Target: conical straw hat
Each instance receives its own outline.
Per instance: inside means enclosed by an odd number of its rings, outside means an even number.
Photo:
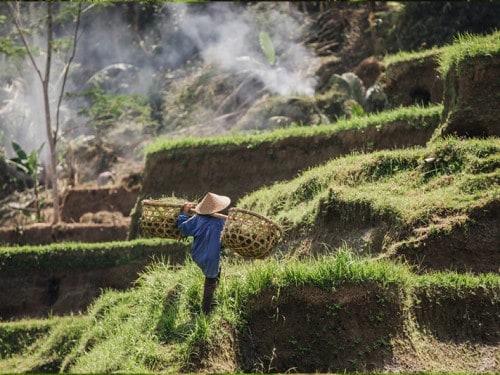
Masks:
[[[210,192],[205,195],[205,197],[198,204],[194,209],[195,212],[199,214],[206,215],[212,214],[221,211],[230,205],[231,201],[230,197],[218,195]]]

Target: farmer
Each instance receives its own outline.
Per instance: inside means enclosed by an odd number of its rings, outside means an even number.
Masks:
[[[228,207],[231,201],[229,197],[219,195],[208,192],[198,205],[191,202],[185,202],[177,219],[177,226],[184,236],[193,236],[194,238],[191,253],[193,259],[203,272],[205,277],[204,292],[202,304],[202,310],[206,315],[211,312],[213,305],[213,297],[220,275],[221,234],[226,216],[218,213]],[[192,212],[197,213],[193,216],[188,216]]]

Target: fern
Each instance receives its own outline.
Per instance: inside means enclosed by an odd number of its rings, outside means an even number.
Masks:
[[[273,45],[273,43],[268,33],[263,31],[264,32],[260,32],[259,37],[260,46],[264,54],[270,65],[274,65],[276,62],[276,56],[275,49]]]

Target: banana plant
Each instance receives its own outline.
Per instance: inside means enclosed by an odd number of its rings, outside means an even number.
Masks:
[[[267,32],[262,31],[259,35],[259,40],[260,46],[269,64],[272,66],[276,64],[276,54],[274,46],[271,38]]]
[[[268,70],[269,66],[274,67],[277,65],[277,61],[276,52],[271,38],[267,32],[263,31],[259,33],[259,43],[262,52],[267,60],[267,64],[263,63],[257,59],[253,57],[247,55],[236,58],[237,61],[250,68],[250,70],[257,71],[263,71]]]
[[[34,182],[35,205],[36,207],[36,217],[37,221],[41,221],[41,214],[39,200],[38,177],[41,171],[40,154],[45,144],[44,143],[37,149],[28,154],[26,152],[18,143],[12,141],[12,147],[15,153],[16,153],[16,157],[10,159],[10,162],[19,170],[27,174],[33,178]]]

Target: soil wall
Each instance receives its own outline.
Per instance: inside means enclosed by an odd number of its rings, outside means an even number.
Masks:
[[[86,261],[85,256],[79,253],[69,254],[70,260],[65,255],[53,255],[53,260],[40,264],[34,259],[26,257],[17,263],[24,262],[17,266],[0,267],[0,286],[0,320],[27,317],[43,317],[50,314],[59,315],[84,311],[103,290],[107,288],[122,290],[130,287],[147,264],[161,257],[173,265],[182,265],[187,253],[187,245],[180,243],[175,244],[140,246],[127,250],[123,249],[108,250],[104,248],[97,254],[92,255],[92,263]],[[57,261],[58,257],[66,257],[63,261]],[[96,262],[96,257],[102,260]]]
[[[219,372],[235,372],[284,373],[291,370],[301,373],[388,372],[420,373],[448,371],[464,373],[491,372],[496,373],[498,369],[499,315],[499,290],[489,286],[441,285],[435,284],[419,285],[411,292],[397,283],[363,282],[361,283],[340,283],[333,288],[322,288],[310,285],[281,287],[277,289],[265,289],[249,300],[245,309],[245,324],[236,331],[222,327],[226,334],[214,344],[213,349],[200,348],[202,360],[198,356],[199,367],[190,371]]]
[[[443,99],[443,81],[438,70],[437,54],[409,61],[403,61],[390,64],[386,67],[386,71],[382,79],[390,106],[392,107],[407,106],[416,104],[427,105],[431,103],[440,103]]]
[[[495,291],[484,288],[475,288],[460,292],[451,288],[433,286],[429,288],[417,288],[416,297],[417,302],[413,308],[417,322],[420,327],[442,341],[485,343],[496,345],[500,342],[500,304],[499,300],[500,286]]]
[[[270,291],[264,293],[251,303],[247,326],[239,338],[241,355],[241,366],[245,371],[256,372],[286,372],[291,368],[301,373],[348,371],[373,371],[384,368],[392,358],[393,343],[390,341],[404,331],[404,314],[400,297],[397,290],[386,289],[376,285],[345,285],[332,292],[313,287],[289,288],[283,290],[278,294]]]
[[[444,106],[443,116],[445,121],[442,131],[443,136],[451,134],[460,136],[473,137],[500,136],[500,108],[498,104],[500,99],[500,55],[469,58],[450,68],[445,81]]]
[[[129,216],[137,198],[138,193],[138,189],[129,190],[122,186],[114,186],[116,187],[75,188],[68,191],[63,198],[61,212],[61,219],[65,222],[79,222],[80,217],[84,214],[90,212],[95,213],[100,211],[119,212],[125,216]]]
[[[430,230],[425,227],[403,228],[389,215],[383,216],[377,215],[368,204],[347,204],[337,201],[323,205],[318,209],[321,213],[311,231],[302,232],[300,228],[295,232],[288,233],[286,242],[282,245],[285,252],[294,249],[295,255],[308,257],[330,251],[345,244],[362,255],[385,256],[404,261],[416,267],[414,272],[452,271],[478,273],[497,272],[500,261],[498,228],[500,207],[498,200],[469,213],[467,222],[437,231]],[[322,245],[329,244],[328,248]]]
[[[231,147],[230,149],[185,149],[172,154],[167,152],[153,154],[146,162],[145,176],[141,195],[155,197],[165,194],[174,194],[191,198],[202,196],[208,191],[214,191],[229,196],[234,200],[259,187],[273,182],[292,178],[301,170],[311,166],[320,164],[332,158],[354,151],[400,148],[426,144],[438,122],[434,121],[434,125],[424,129],[400,122],[384,125],[381,129],[373,128],[341,132],[328,137],[290,138],[274,143],[265,143],[252,148]]]
[[[490,272],[495,273],[499,271],[500,259],[499,215],[500,209],[500,202],[496,200],[493,204],[481,208],[470,214],[470,220],[464,225],[455,227],[444,232],[428,233],[412,241],[403,242],[395,246],[394,256],[404,258],[407,262],[418,266],[420,271],[450,271],[480,273]]]
[[[84,223],[86,224],[74,223],[68,224],[62,223],[56,226],[52,226],[46,223],[35,224],[23,227],[18,227],[0,228],[0,244],[15,245],[37,245],[48,244],[58,242],[103,242],[119,240],[126,240],[129,227],[129,220],[125,220],[119,224],[102,224]]]

